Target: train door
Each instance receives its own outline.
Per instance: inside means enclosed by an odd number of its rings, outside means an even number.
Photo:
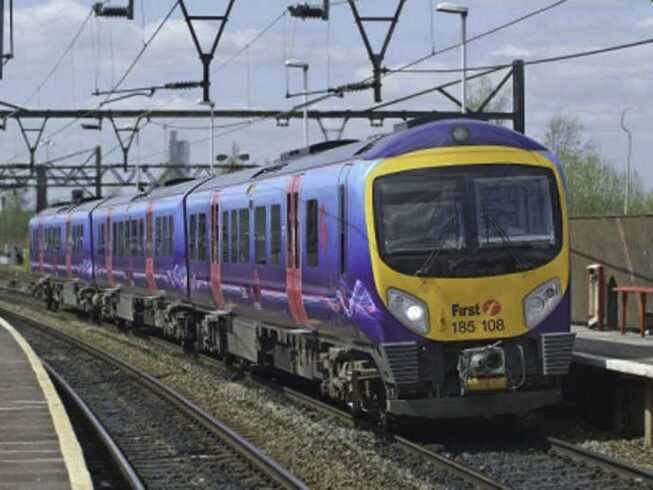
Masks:
[[[347,181],[351,168],[351,163],[342,167],[338,180],[338,218],[337,222],[338,230],[338,243],[339,277],[335,279],[337,284],[346,278],[348,270],[348,239],[347,230],[348,226],[347,199]]]
[[[212,198],[211,202],[210,223],[210,272],[212,296],[217,306],[223,310],[225,307],[225,302],[222,290],[221,281],[221,276],[220,225],[220,193],[215,193]],[[227,246],[223,242],[222,247]]]
[[[72,215],[69,213],[66,218],[65,225],[65,274],[67,279],[70,280],[72,279],[72,221]]]
[[[286,193],[287,233],[286,274],[286,293],[288,300],[290,311],[296,323],[305,325],[308,324],[308,318],[304,306],[302,296],[302,278],[300,258],[299,201],[299,190],[301,185],[302,175],[296,175],[291,177]]]
[[[154,220],[153,216],[154,208],[154,203],[151,199],[147,206],[145,224],[145,270],[148,290],[151,292],[156,292],[157,287],[154,275]]]
[[[107,207],[105,221],[106,225],[104,230],[105,234],[105,262],[107,282],[112,286],[114,285],[113,270],[113,259],[115,235],[112,231],[111,209]]]

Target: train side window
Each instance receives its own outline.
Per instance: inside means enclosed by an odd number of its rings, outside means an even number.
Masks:
[[[121,257],[122,257],[123,247],[123,238],[124,226],[122,221],[118,223],[114,223],[114,227],[118,226],[117,227],[117,233],[115,237],[115,241],[117,246],[116,251],[116,256]]]
[[[174,257],[174,220],[173,216],[168,216],[168,255],[172,257],[173,255]]]
[[[271,205],[270,216],[271,238],[270,253],[271,265],[277,266],[280,264],[281,246],[281,209],[279,204]]]
[[[161,254],[167,257],[170,253],[168,245],[168,236],[169,232],[168,227],[168,220],[167,216],[162,218],[161,217],[162,223],[161,248]]]
[[[117,229],[118,231],[117,223],[113,221],[113,225],[112,244],[112,250],[113,254],[117,256],[119,254],[118,245],[117,234],[118,236]]]
[[[192,261],[197,258],[197,214],[193,214],[190,216],[189,237],[189,257]]]
[[[250,260],[250,230],[249,209],[241,209],[239,212],[239,236],[240,240],[239,250],[240,254],[239,258],[241,263],[248,263]]]
[[[213,204],[211,210],[211,228],[209,240],[210,240],[211,254],[210,258],[212,262],[219,263],[220,261],[219,255],[220,251],[219,247],[220,235],[219,216],[220,218],[220,209],[218,204]]]
[[[255,256],[255,262],[262,265],[266,263],[266,208],[261,206],[262,207],[256,207],[254,211],[254,226]]]
[[[163,254],[161,247],[162,241],[161,242],[162,234],[162,226],[161,217],[155,217],[154,246],[154,256],[157,257]]]
[[[236,210],[232,210],[231,213],[230,246],[231,263],[238,261],[238,225],[237,218],[238,220],[238,215]]]
[[[198,252],[197,256],[198,260],[206,260],[207,256],[207,236],[206,217],[206,213],[200,213],[198,219]]]
[[[138,222],[137,220],[131,220],[131,256],[136,258],[139,254],[139,246],[140,240]]]
[[[229,211],[223,211],[222,216],[222,262],[224,263],[228,262],[229,258],[229,222],[228,224],[229,218]]]
[[[318,223],[318,203],[316,199],[311,199],[306,202],[306,249],[307,265],[315,267],[319,264]]]
[[[138,254],[139,258],[144,256],[145,248],[145,239],[144,220],[139,218],[138,223]]]

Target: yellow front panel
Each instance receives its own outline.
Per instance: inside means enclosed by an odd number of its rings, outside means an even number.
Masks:
[[[438,167],[487,164],[520,164],[538,166],[553,169],[560,196],[564,196],[563,182],[553,163],[535,152],[503,147],[465,147],[425,150],[382,161],[370,173],[366,189],[367,228],[370,244],[374,281],[380,296],[387,305],[387,290],[391,288],[400,289],[422,300],[428,305],[430,330],[426,337],[434,340],[453,341],[512,337],[524,334],[528,331],[524,321],[523,304],[524,297],[542,283],[553,278],[559,278],[563,294],[568,288],[568,265],[569,261],[568,244],[567,209],[563,198],[561,205],[563,243],[560,253],[552,262],[529,271],[487,277],[469,278],[440,278],[420,277],[401,273],[392,269],[382,261],[377,247],[373,209],[373,181],[379,176],[411,170]]]

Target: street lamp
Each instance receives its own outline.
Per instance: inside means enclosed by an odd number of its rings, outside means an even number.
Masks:
[[[209,171],[211,176],[214,176],[213,161],[215,157],[214,126],[214,115],[215,103],[212,101],[205,101],[202,99],[200,99],[196,102],[200,105],[208,106],[210,109],[210,140]]]
[[[622,110],[621,116],[621,127],[627,135],[628,141],[628,147],[626,164],[626,168],[624,199],[624,215],[628,214],[629,203],[630,187],[631,162],[632,144],[632,134],[630,130],[625,126],[625,116],[628,111],[633,109],[631,107],[627,107]]]
[[[466,76],[467,64],[466,41],[466,20],[468,13],[468,8],[466,7],[448,3],[439,3],[436,8],[437,11],[445,13],[461,15],[462,24],[462,32],[461,55],[462,74],[461,93],[461,113],[465,114],[467,112],[466,101]]]
[[[309,64],[303,61],[294,59],[289,59],[285,61],[286,68],[299,68],[303,70],[303,146],[306,147],[309,145],[308,125],[308,109],[307,105],[308,89],[308,74]]]

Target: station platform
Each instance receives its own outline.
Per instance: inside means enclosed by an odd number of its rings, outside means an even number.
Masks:
[[[10,325],[0,317],[0,489],[93,489],[82,451],[64,407],[41,362],[24,338]]]
[[[572,330],[576,335],[576,339],[573,356],[574,363],[596,367],[629,375],[653,379],[653,336],[642,337],[637,333],[629,332],[623,335],[617,330],[607,330],[599,331],[590,329],[585,326],[572,326]]]
[[[577,378],[582,380],[575,385],[575,391],[580,392],[575,396],[586,397],[585,403],[592,405],[584,407],[588,412],[607,406],[612,407],[613,427],[620,432],[627,428],[632,427],[641,432],[648,447],[653,447],[653,336],[641,337],[640,333],[628,332],[623,336],[619,330],[592,330],[584,326],[572,326],[572,330],[577,334],[572,361],[574,365],[600,369],[589,377]],[[602,377],[601,372],[610,375]]]

